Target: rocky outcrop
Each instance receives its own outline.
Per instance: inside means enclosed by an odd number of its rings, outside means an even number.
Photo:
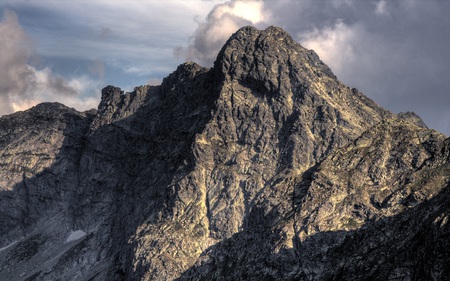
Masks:
[[[313,51],[305,49],[280,28],[270,27],[262,31],[248,26],[237,31],[222,48],[212,69],[205,69],[194,63],[183,63],[158,86],[142,86],[127,94],[112,85],[104,88],[98,111],[81,113],[57,104],[44,104],[27,111],[0,118],[0,153],[1,157],[0,226],[0,275],[8,280],[232,280],[421,279],[445,279],[449,277],[448,233],[450,141],[442,134],[402,119],[382,108],[358,91],[343,85]]]
[[[27,227],[46,216],[50,216],[53,211],[65,209],[67,205],[64,201],[71,198],[70,190],[75,188],[67,185],[76,185],[76,178],[80,157],[79,149],[84,146],[84,137],[92,120],[93,112],[80,113],[57,103],[43,103],[25,112],[21,112],[0,118],[0,169],[1,226],[0,231],[2,244],[7,244],[21,236],[25,235]],[[57,182],[61,176],[68,177],[65,182]]]
[[[416,113],[408,111],[409,112],[401,112],[397,114],[398,118],[408,121],[420,127],[428,128],[424,121],[419,117]]]
[[[85,137],[96,111],[81,113],[57,103],[45,103],[34,107],[27,111],[0,117],[0,233],[0,280],[24,280],[33,274],[37,274],[42,270],[50,271],[66,251],[70,250],[70,244],[65,244],[65,237],[69,235],[73,219],[72,205],[80,179],[80,161],[83,148],[85,144]],[[73,273],[70,268],[66,268],[68,273]]]

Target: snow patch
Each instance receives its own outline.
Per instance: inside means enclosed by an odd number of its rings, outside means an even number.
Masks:
[[[86,236],[86,232],[85,232],[82,230],[77,230],[75,231],[71,231],[69,235],[67,236],[65,240],[65,244],[82,238],[85,236]]]

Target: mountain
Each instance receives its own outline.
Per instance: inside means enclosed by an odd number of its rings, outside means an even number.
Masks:
[[[270,27],[263,31],[245,26],[230,37],[219,54],[213,68],[207,69],[193,63],[182,64],[158,86],[139,86],[129,94],[113,86],[104,87],[98,109],[82,113],[57,103],[46,103],[0,118],[0,280],[374,280],[450,280],[450,228],[448,223],[450,208],[450,138],[429,128],[413,113],[395,115],[384,109],[355,89],[343,85],[312,50],[305,49],[280,28]]]

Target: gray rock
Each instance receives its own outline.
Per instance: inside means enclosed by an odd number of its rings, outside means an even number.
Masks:
[[[420,127],[428,128],[424,121],[415,113],[413,112],[408,111],[406,112],[401,112],[397,114],[398,118],[408,121]]]
[[[313,51],[305,49],[280,28],[270,27],[262,31],[245,26],[230,37],[220,52],[212,69],[203,68],[194,63],[183,63],[158,86],[139,86],[130,94],[110,85],[103,90],[98,110],[81,113],[58,104],[43,104],[29,110],[0,118],[0,276],[6,280],[272,280],[449,279],[449,226],[450,140],[440,133],[404,120],[379,106],[357,90],[343,85]]]

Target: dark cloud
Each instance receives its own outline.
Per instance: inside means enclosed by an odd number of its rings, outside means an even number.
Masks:
[[[112,30],[110,28],[106,27],[102,27],[100,32],[100,36],[103,40],[104,39],[108,37],[112,34]]]
[[[412,110],[419,114],[429,126],[450,135],[450,96],[448,92],[450,81],[446,77],[450,67],[450,18],[446,15],[450,14],[450,2],[434,0],[422,1],[418,0],[380,1],[330,1],[270,1],[266,2],[266,8],[272,12],[273,17],[272,22],[285,28],[302,44],[317,51],[322,59],[328,64],[343,82],[358,88],[383,106],[396,113],[403,111]]]

